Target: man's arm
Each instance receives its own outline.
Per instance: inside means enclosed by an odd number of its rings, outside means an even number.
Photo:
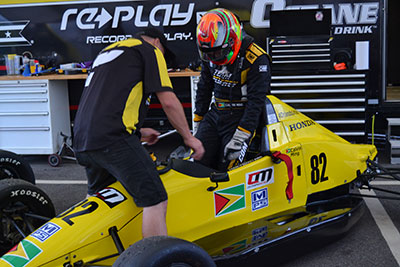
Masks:
[[[172,125],[179,133],[182,137],[185,144],[191,148],[195,152],[191,155],[194,159],[199,160],[201,159],[204,153],[204,148],[200,140],[196,138],[191,134],[184,112],[183,108],[179,100],[176,96],[174,92],[168,91],[164,91],[158,92],[156,94],[161,104],[163,109],[167,116],[169,121]]]
[[[205,114],[209,109],[210,103],[212,98],[212,94],[214,86],[214,82],[210,71],[210,67],[206,64],[210,64],[207,62],[202,62],[202,68],[200,78],[197,87],[195,102],[195,112],[194,110],[195,117],[195,121],[201,120]]]
[[[263,108],[264,108],[266,96],[270,91],[270,84],[271,76],[270,67],[267,55],[261,55],[252,65],[247,75],[247,97],[248,101],[246,105],[245,111],[239,123],[239,126],[244,129],[245,129],[251,133],[258,127],[257,123]]]

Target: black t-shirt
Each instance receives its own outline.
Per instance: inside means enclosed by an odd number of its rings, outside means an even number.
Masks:
[[[172,90],[172,86],[167,70],[165,60],[161,51],[143,40],[131,38],[111,45],[102,50],[93,63],[92,70],[88,76],[74,122],[74,136],[73,145],[75,152],[88,151],[103,148],[119,139],[129,136],[139,130],[143,123],[150,101],[151,93]]]

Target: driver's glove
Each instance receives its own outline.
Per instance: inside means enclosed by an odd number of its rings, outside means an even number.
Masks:
[[[195,135],[198,129],[200,123],[203,118],[204,117],[196,114],[194,114],[193,123],[192,131],[192,135]]]
[[[224,150],[224,158],[230,161],[238,158],[240,155],[241,150],[244,143],[250,138],[251,134],[247,132],[245,132],[237,128],[232,138],[225,147]]]

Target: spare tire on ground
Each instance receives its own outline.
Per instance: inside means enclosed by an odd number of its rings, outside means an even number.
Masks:
[[[29,182],[35,184],[35,177],[32,169],[28,162],[22,157],[10,151],[0,150],[0,180],[5,179],[21,179]]]

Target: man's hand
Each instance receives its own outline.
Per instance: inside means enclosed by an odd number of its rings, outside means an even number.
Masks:
[[[142,142],[146,142],[148,145],[152,145],[158,142],[159,139],[158,138],[160,134],[159,132],[151,128],[141,128],[140,130],[141,136],[141,140]]]
[[[200,140],[194,137],[190,131],[185,115],[183,108],[179,100],[173,92],[167,91],[163,91],[161,92],[157,92],[156,94],[167,116],[169,121],[172,125],[179,133],[182,137],[185,144],[193,150],[192,159],[199,160],[203,157],[204,153],[204,148]]]
[[[230,161],[238,158],[240,155],[241,150],[244,143],[250,138],[251,134],[237,129],[234,134],[232,138],[225,147],[224,150],[224,158]]]
[[[196,160],[201,160],[202,156],[203,157],[205,150],[201,141],[198,139],[192,136],[184,140],[184,143],[193,150],[193,153],[191,155],[192,158]]]

